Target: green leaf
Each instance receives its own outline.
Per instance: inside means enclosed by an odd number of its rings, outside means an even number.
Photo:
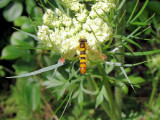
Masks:
[[[81,110],[83,107],[83,90],[82,92],[83,85],[83,81],[81,81],[80,84],[79,93],[78,98],[78,102],[80,106]]]
[[[139,2],[139,0],[137,0],[136,4],[133,10],[132,11],[132,12],[127,22],[127,25],[129,23],[133,16],[133,15],[135,12]]]
[[[21,27],[22,30],[26,32],[31,33],[35,32],[34,28],[31,21],[26,21]]]
[[[5,77],[6,74],[5,73],[3,70],[0,70],[0,77]]]
[[[128,42],[133,44],[140,48],[141,48],[139,44],[130,39],[126,37],[123,37],[121,38]]]
[[[160,53],[160,49],[152,51],[150,51],[138,52],[134,52],[134,56],[141,56],[152,55],[158,53]],[[111,52],[106,53],[109,55],[116,55],[114,54],[119,55],[133,56],[133,54],[128,52],[129,53],[117,53],[113,52],[115,53]]]
[[[128,82],[131,86],[134,91],[135,91],[134,87],[133,87],[132,83],[128,77],[126,72],[125,71],[123,67],[120,67],[120,68]]]
[[[129,94],[128,93],[128,87],[124,84],[123,83],[122,90],[125,95]]]
[[[31,93],[30,98],[30,102],[32,106],[32,110],[35,111],[38,107],[40,104],[40,84],[34,83],[33,84],[30,90],[30,95]]]
[[[130,47],[125,43],[122,42],[122,45],[126,47],[130,52],[131,50],[132,55],[134,53]]]
[[[119,35],[116,35],[113,37],[118,38],[124,40],[135,45],[140,48],[141,48],[139,44],[127,37]],[[122,42],[123,42],[123,41],[122,40]],[[124,44],[125,44],[125,43],[124,42]]]
[[[2,8],[6,6],[11,0],[0,0],[0,8]]]
[[[83,93],[81,89],[80,88],[78,98],[78,102],[80,106],[81,110],[83,107]]]
[[[103,91],[102,88],[99,94],[96,99],[96,107],[95,105],[96,109],[103,101],[104,97]]]
[[[131,23],[137,19],[142,13],[146,7],[149,1],[150,0],[146,0],[143,6],[139,12],[137,14],[131,21],[130,23]]]
[[[0,77],[4,77],[5,75],[5,73],[3,69],[4,68],[1,64],[0,66]]]
[[[8,78],[15,78],[26,77],[39,74],[43,72],[45,72],[51,70],[52,70],[61,66],[65,64],[62,63],[58,63],[54,65],[52,65],[48,67],[43,68],[36,71],[25,74],[17,76],[7,77]]]
[[[23,56],[24,58],[24,55],[29,54],[29,52],[30,51],[26,50],[21,49],[21,50],[17,48],[15,48],[17,47],[13,45],[10,45],[6,46],[4,49],[3,47],[1,59],[11,60],[14,59],[18,58]]]
[[[33,13],[33,10],[35,6],[36,8],[36,4],[34,0],[25,0],[26,8],[27,13],[30,15]]]
[[[24,31],[13,27],[14,29],[19,31],[35,39],[36,41],[40,41],[40,39],[35,35]]]
[[[14,70],[15,68],[16,74],[23,74],[34,70],[36,66],[36,62],[35,59],[32,58],[28,61],[26,61],[22,59],[17,60],[15,64],[13,66]]]
[[[148,8],[155,13],[160,15],[160,2],[158,1],[149,1]]]
[[[26,21],[30,21],[28,17],[24,16],[21,16],[17,18],[14,20],[14,26],[22,26]]]
[[[45,84],[46,88],[56,87],[61,86],[66,83],[63,81],[58,80],[54,79],[52,78],[54,77],[49,77],[48,75],[47,79],[48,77],[48,80],[44,82],[43,83],[44,86]]]
[[[27,103],[32,109],[32,111],[34,111],[38,108],[40,107],[40,85],[37,79],[37,81],[36,81],[31,79],[25,82],[27,83],[24,84],[22,92],[25,99]]]
[[[133,22],[130,24],[139,26],[143,26],[150,25],[148,23],[140,22]]]
[[[41,8],[39,7],[34,7],[33,11],[31,15],[32,16],[36,18],[42,18],[43,14]]]
[[[141,77],[129,76],[131,77],[129,77],[132,83],[133,84],[137,84],[144,83],[146,81]]]
[[[56,3],[58,7],[63,14],[65,14],[65,12],[62,6],[61,5],[60,1],[59,0],[55,0]]]
[[[109,62],[107,61],[104,63],[111,66],[115,66],[126,67],[131,67],[139,65],[147,62],[148,61],[143,61],[138,63],[130,64],[125,64],[113,62]],[[108,70],[108,67],[107,68]]]
[[[3,15],[5,19],[9,22],[12,22],[13,21],[21,15],[23,11],[23,7],[22,3],[18,2],[15,2],[12,4],[3,11]]]
[[[29,36],[21,32],[18,31],[14,32],[11,36],[10,41],[12,45],[15,45],[27,47],[32,47],[34,43],[32,42],[34,41],[28,41],[28,38]]]

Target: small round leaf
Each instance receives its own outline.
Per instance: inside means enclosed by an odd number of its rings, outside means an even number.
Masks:
[[[11,0],[0,0],[0,8],[2,8],[6,6],[10,1]]]
[[[10,6],[9,6],[3,11],[3,15],[5,19],[9,22],[12,22],[13,21],[22,14],[23,8],[23,7],[22,3],[18,2],[13,2],[15,3],[10,4]]]
[[[14,26],[22,26],[26,21],[30,21],[28,17],[24,16],[21,16],[17,18],[14,20]]]
[[[7,46],[2,50],[2,54],[1,59],[4,59],[9,60],[18,58],[27,54],[28,54],[29,51],[27,50],[20,49],[15,47],[17,46],[9,45]]]

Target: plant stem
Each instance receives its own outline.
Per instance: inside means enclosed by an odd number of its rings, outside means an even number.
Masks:
[[[92,88],[94,90],[98,90],[99,89],[95,81],[91,76],[92,75],[89,75],[86,77],[89,84]],[[101,106],[109,117],[111,118],[112,115],[111,114],[108,103],[107,101],[103,101],[101,104]]]
[[[157,90],[157,86],[159,82],[159,79],[160,75],[159,77],[160,72],[158,72],[154,81],[153,82],[152,86],[153,86],[152,92],[149,100],[149,107],[151,107],[153,100],[154,97]]]
[[[117,115],[120,120],[122,119],[121,116],[122,102],[123,104],[122,99],[122,91],[120,87],[115,87],[115,100],[117,109],[116,110]],[[124,28],[125,24],[125,18],[124,16],[122,20],[119,24],[117,28],[118,32],[117,30],[117,34],[124,34],[125,32],[125,26]],[[122,5],[124,6],[120,9],[117,19],[117,21],[120,19],[123,14],[125,10],[125,5]],[[119,61],[120,62],[123,64],[124,62],[124,56],[117,56],[117,58]],[[124,51],[124,47],[122,47],[118,49],[117,52],[123,53]],[[121,39],[117,39],[119,38],[115,39],[115,43],[117,44],[121,44]],[[116,75],[117,75],[122,71],[119,69],[114,70],[116,71]]]
[[[102,65],[98,67],[99,70],[101,75],[102,75],[103,80],[105,88],[107,95],[106,95],[108,99],[109,106],[111,111],[111,120],[119,120],[119,119],[116,115],[115,107],[114,102],[114,101],[111,89],[108,81],[105,75],[106,75],[105,71],[104,70]]]

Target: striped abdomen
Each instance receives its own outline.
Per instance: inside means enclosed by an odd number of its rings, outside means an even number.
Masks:
[[[80,47],[79,45],[80,49],[80,72],[83,74],[87,73],[86,72],[86,46],[85,42],[80,42]]]

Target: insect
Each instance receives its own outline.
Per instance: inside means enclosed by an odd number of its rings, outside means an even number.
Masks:
[[[86,72],[86,67],[87,67],[86,63],[86,59],[90,61],[97,61],[98,63],[98,60],[105,61],[107,58],[104,54],[98,51],[91,49],[87,43],[87,39],[83,38],[79,39],[79,46],[76,48],[70,51],[72,52],[68,53],[67,53],[60,58],[59,61],[61,63],[65,62],[65,59],[68,58],[69,55],[70,57],[74,55],[76,50],[77,50],[81,53],[80,54],[77,58],[80,58],[80,72],[83,74],[87,73]],[[90,57],[87,56],[89,55]]]
[[[83,74],[87,73],[86,72],[86,50],[88,49],[87,40],[85,39],[79,39],[79,44],[78,48],[80,52],[80,72]]]

